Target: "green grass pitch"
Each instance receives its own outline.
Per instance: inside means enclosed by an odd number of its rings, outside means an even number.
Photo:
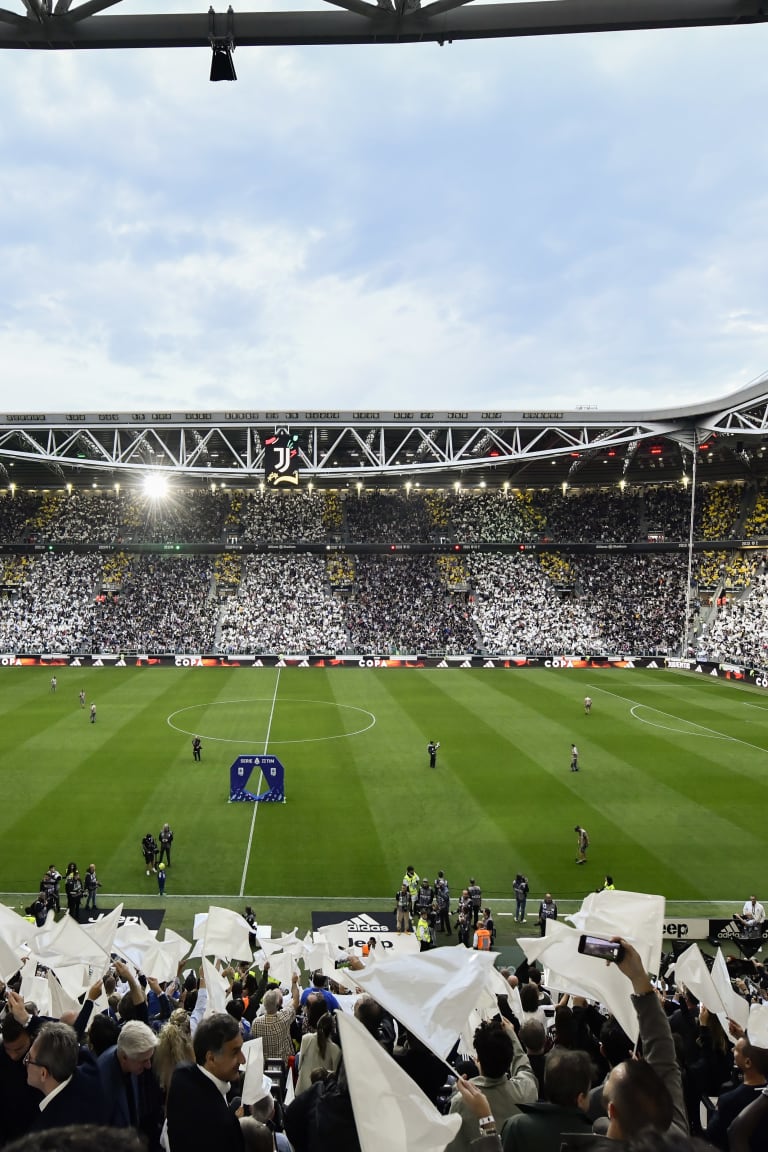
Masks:
[[[139,840],[168,820],[176,833],[168,893],[218,897],[369,897],[387,905],[408,863],[432,878],[443,867],[455,895],[473,874],[490,901],[510,897],[515,871],[528,874],[532,901],[549,889],[560,899],[579,899],[611,873],[619,887],[654,892],[682,901],[741,899],[760,886],[765,859],[768,782],[768,697],[757,689],[682,673],[604,670],[102,669],[59,668],[57,693],[49,692],[50,669],[0,669],[1,777],[2,782],[0,891],[32,893],[48,863],[95,862],[106,891],[134,895],[157,893],[144,871]],[[229,766],[239,752],[275,752],[286,766],[286,805],[228,804]],[[575,867],[576,823],[590,832],[589,863]],[[81,687],[98,706],[95,725],[78,704]],[[436,770],[429,770],[426,745],[431,738],[442,741]],[[203,739],[203,762],[194,764],[190,740],[196,731]],[[579,746],[581,772],[569,772],[570,742]],[[592,715],[584,716],[582,702],[587,693],[594,701]]]

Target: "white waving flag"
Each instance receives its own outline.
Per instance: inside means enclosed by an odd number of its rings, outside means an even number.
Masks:
[[[461,1120],[459,1115],[442,1116],[422,1091],[354,1017],[338,1011],[336,1017],[343,1051],[344,1063],[360,1146],[364,1152],[442,1152],[459,1131]]]
[[[355,983],[368,993],[441,1059],[446,1059],[480,997],[496,957],[494,953],[469,950],[460,944],[452,948],[443,947],[415,955],[396,957],[354,973]]]

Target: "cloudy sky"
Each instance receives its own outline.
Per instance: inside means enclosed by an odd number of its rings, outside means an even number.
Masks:
[[[768,133],[767,26],[396,46],[238,49],[236,84],[209,84],[209,50],[5,53],[0,56],[0,368],[4,411],[314,408],[400,408],[651,407],[723,395],[768,372]],[[192,1],[120,4],[119,11],[192,11]]]

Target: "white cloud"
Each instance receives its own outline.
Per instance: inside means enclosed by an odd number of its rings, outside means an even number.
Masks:
[[[287,402],[316,407],[507,407],[589,403],[626,408],[718,395],[758,375],[768,365],[768,264],[763,240],[768,147],[754,130],[754,111],[764,97],[759,32],[750,28],[428,45],[238,50],[238,83],[209,85],[207,51],[5,54],[0,72],[0,192],[5,226],[0,241],[0,349],[4,377],[27,408],[150,408]]]

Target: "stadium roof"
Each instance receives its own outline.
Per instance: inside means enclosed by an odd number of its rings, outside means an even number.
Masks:
[[[331,488],[363,486],[388,488],[410,484],[437,488],[460,484],[516,487],[668,482],[690,475],[694,451],[707,479],[757,478],[768,472],[768,375],[752,385],[717,401],[653,412],[607,412],[594,409],[517,411],[280,411],[76,413],[0,413],[0,478],[7,484],[38,488],[131,485],[153,470],[165,470],[179,483],[257,487],[264,477],[264,440],[283,428],[296,435],[302,483]]]
[[[338,44],[432,42],[443,44],[459,39],[604,32],[660,28],[731,25],[764,22],[768,17],[761,0],[533,0],[527,3],[468,4],[463,0],[386,0],[338,0],[312,8],[298,4],[295,10],[248,12],[213,12],[124,14],[107,12],[119,7],[119,0],[21,0],[23,11],[0,10],[0,48],[60,50],[74,49],[203,47],[215,40],[232,42],[236,46],[299,44]]]

